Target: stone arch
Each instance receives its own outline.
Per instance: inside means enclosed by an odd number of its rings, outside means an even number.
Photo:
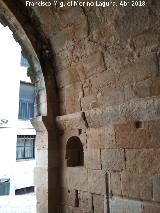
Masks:
[[[32,123],[35,128],[37,133],[36,142],[36,152],[37,150],[36,161],[35,175],[34,179],[36,187],[37,203],[37,212],[48,212],[48,208],[53,209],[55,205],[56,201],[57,194],[56,190],[57,190],[58,159],[57,154],[52,160],[53,152],[57,152],[57,147],[55,142],[56,140],[56,135],[54,130],[55,128],[55,117],[57,113],[57,109],[56,102],[57,104],[56,93],[56,84],[53,74],[52,76],[53,68],[50,62],[52,55],[47,39],[45,39],[40,30],[37,26],[38,26],[37,20],[33,18],[31,14],[29,14],[24,6],[21,2],[13,4],[11,1],[0,1],[0,21],[4,26],[8,26],[13,33],[15,40],[21,45],[22,49],[30,64],[31,65],[35,81],[36,89],[36,113],[35,117],[32,121]],[[34,28],[29,26],[34,25]],[[17,11],[24,11],[22,13]],[[49,199],[52,202],[48,202]],[[51,190],[49,191],[49,187]]]

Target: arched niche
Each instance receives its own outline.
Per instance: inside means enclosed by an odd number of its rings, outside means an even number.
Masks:
[[[75,136],[73,136],[69,138],[66,145],[66,154],[65,158],[66,158],[67,167],[71,167],[82,166],[84,165],[84,155],[83,146],[81,141],[79,137]]]

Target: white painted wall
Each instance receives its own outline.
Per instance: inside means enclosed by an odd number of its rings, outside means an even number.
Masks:
[[[30,121],[19,121],[18,118],[19,94],[20,80],[29,82],[30,80],[26,75],[26,69],[21,67],[20,68],[21,48],[18,43],[17,44],[12,36],[12,32],[6,27],[5,28],[0,24],[0,101],[0,120],[4,118],[8,120],[8,124],[0,124],[0,178],[10,178],[11,184],[10,194],[14,194],[16,188],[22,188],[35,185],[33,183],[33,172],[35,164],[35,160],[32,160],[16,162],[16,150],[17,134],[23,135],[30,134],[35,134],[35,131],[31,125]]]

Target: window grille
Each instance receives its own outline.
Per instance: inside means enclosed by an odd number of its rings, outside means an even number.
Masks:
[[[35,135],[18,135],[17,138],[16,155],[16,160],[25,159],[34,159],[35,157]]]

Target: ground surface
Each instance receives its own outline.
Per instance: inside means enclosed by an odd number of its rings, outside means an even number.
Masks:
[[[30,194],[28,195],[7,196],[0,196],[0,213],[36,213],[36,198],[35,194]]]

